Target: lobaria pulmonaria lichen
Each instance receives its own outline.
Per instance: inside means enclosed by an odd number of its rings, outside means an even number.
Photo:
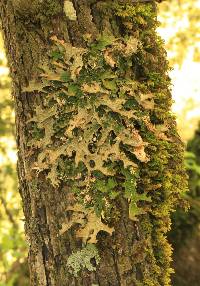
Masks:
[[[183,146],[177,134],[174,118],[170,111],[172,100],[170,93],[170,81],[167,73],[168,69],[165,52],[162,46],[162,41],[157,35],[155,31],[157,24],[155,8],[151,3],[139,4],[124,4],[119,1],[100,1],[97,8],[113,19],[110,23],[113,33],[107,28],[94,39],[89,34],[83,35],[84,47],[75,47],[55,37],[51,37],[52,49],[47,61],[41,65],[40,83],[32,84],[23,91],[39,91],[42,95],[43,104],[36,107],[34,116],[30,120],[30,147],[38,150],[38,155],[35,162],[30,162],[30,169],[35,169],[37,173],[45,172],[54,188],[64,183],[74,196],[76,203],[68,209],[71,215],[71,221],[64,226],[60,233],[67,231],[75,224],[79,224],[80,229],[77,233],[83,233],[86,226],[88,234],[83,236],[84,242],[96,243],[98,233],[102,230],[112,234],[114,230],[105,225],[117,221],[119,212],[116,202],[124,198],[129,204],[129,218],[134,221],[140,220],[140,231],[144,233],[143,237],[149,239],[153,237],[153,241],[145,251],[151,270],[143,269],[142,285],[169,285],[170,265],[170,258],[171,250],[166,240],[165,236],[170,224],[170,213],[179,199],[179,195],[186,187],[185,172],[183,166]],[[101,227],[95,233],[93,225],[85,222],[91,215],[102,223]],[[82,266],[73,260],[74,254],[69,261],[76,274]],[[83,250],[77,253],[82,258]],[[92,239],[90,234],[94,232]]]
[[[86,49],[73,47],[54,37],[50,38],[57,47],[51,54],[52,61],[51,66],[43,65],[42,84],[39,89],[46,94],[44,98],[44,107],[38,106],[35,110],[36,114],[29,122],[37,122],[37,128],[44,131],[44,136],[36,141],[30,140],[29,144],[34,147],[40,148],[41,152],[34,166],[39,172],[49,169],[48,176],[51,182],[55,187],[61,181],[66,181],[72,186],[72,192],[78,196],[80,201],[85,203],[89,207],[94,206],[96,213],[100,216],[106,205],[111,206],[113,200],[121,194],[130,201],[130,217],[135,220],[137,215],[145,212],[138,206],[137,202],[142,201],[150,202],[152,200],[144,193],[135,192],[138,162],[148,163],[149,157],[144,150],[149,144],[143,140],[138,130],[133,123],[138,117],[137,111],[130,106],[140,106],[145,110],[151,110],[154,105],[153,94],[149,94],[144,88],[139,92],[138,82],[130,77],[125,77],[123,73],[128,72],[127,66],[122,66],[131,59],[141,44],[138,39],[132,36],[122,39],[103,34],[97,41],[93,43]],[[39,87],[34,85],[29,87],[26,91]],[[99,202],[95,201],[94,194],[98,196]],[[120,173],[124,179],[117,179]],[[104,66],[98,62],[104,62]],[[55,139],[57,142],[55,148]]]
[[[65,0],[64,3],[64,11],[66,15],[70,20],[75,21],[77,19],[76,10],[74,8],[72,1],[67,1]]]

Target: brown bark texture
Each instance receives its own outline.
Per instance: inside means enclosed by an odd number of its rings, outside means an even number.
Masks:
[[[181,192],[185,187],[185,175],[183,169],[183,147],[176,132],[174,118],[170,115],[171,99],[166,58],[162,45],[155,32],[156,15],[156,1],[134,1],[128,0],[118,1],[78,0],[69,1],[57,0],[1,0],[0,9],[2,25],[13,84],[13,95],[15,102],[18,155],[18,166],[20,190],[25,218],[25,230],[29,246],[30,282],[32,286],[98,286],[170,285],[170,258],[171,250],[165,237],[170,224],[169,214]],[[106,218],[106,206],[100,218],[94,214],[93,218],[98,218],[93,224],[105,223],[90,245],[94,245],[99,254],[89,258],[89,264],[76,271],[76,265],[70,266],[69,257],[74,253],[78,253],[88,245],[88,239],[83,240],[77,233],[84,217],[79,217],[79,222],[67,227],[66,231],[62,231],[64,225],[72,219],[74,207],[68,207],[76,199],[70,191],[71,186],[67,179],[59,178],[59,183],[52,184],[48,176],[49,172],[48,168],[36,169],[37,158],[49,150],[48,144],[30,144],[31,137],[35,136],[32,117],[40,121],[41,115],[36,110],[45,108],[45,92],[38,89],[28,89],[32,81],[40,80],[41,64],[48,63],[52,60],[49,55],[56,45],[87,50],[104,34],[110,35],[99,42],[105,47],[98,47],[92,49],[104,55],[104,62],[97,62],[93,65],[106,66],[114,73],[121,69],[116,63],[122,56],[124,63],[123,78],[137,81],[146,95],[136,104],[137,116],[133,124],[140,133],[134,131],[135,137],[148,143],[135,148],[134,164],[140,167],[137,182],[138,195],[145,193],[145,197],[132,205],[144,209],[135,217],[130,218],[129,204],[132,197],[119,195],[112,199],[113,206]],[[100,91],[99,84],[89,84],[86,80],[81,82],[82,91],[95,94]],[[56,153],[56,148],[62,147],[61,138],[57,139],[55,133],[51,138],[53,144],[50,162]],[[112,91],[115,87],[103,79],[104,89]],[[122,193],[125,175],[121,179],[115,178]],[[47,133],[49,125],[55,127],[46,115],[47,125],[43,128]],[[135,42],[139,43],[139,52],[135,52]],[[59,61],[59,55],[54,53],[54,61]],[[73,59],[75,63],[80,56],[80,52]],[[84,211],[78,208],[77,213],[83,215]],[[129,113],[128,107],[125,115],[120,111],[122,117]],[[113,175],[102,176],[106,180]],[[76,69],[75,76],[82,73]],[[123,41],[130,38],[125,45]],[[116,103],[115,112],[119,109]],[[60,102],[54,103],[59,107]],[[120,51],[124,49],[124,56]],[[116,39],[111,41],[112,36]]]

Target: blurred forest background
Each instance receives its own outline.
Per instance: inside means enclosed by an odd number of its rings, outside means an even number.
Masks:
[[[173,286],[196,286],[200,285],[200,171],[200,63],[200,0],[169,0],[160,4],[159,15],[159,20],[161,24],[158,30],[161,36],[165,41],[169,61],[172,68],[170,75],[172,79],[172,92],[174,100],[173,111],[176,115],[179,132],[186,145],[185,162],[189,177],[189,187],[190,191],[185,196],[191,206],[190,210],[186,213],[181,208],[174,213],[172,220],[172,230],[169,235],[169,239],[174,249],[174,267],[176,272],[173,276]],[[15,141],[14,114],[14,104],[11,95],[11,82],[9,76],[9,72],[3,46],[3,40],[0,34],[0,230],[0,286],[28,286],[27,247],[23,232],[23,216],[20,198],[17,189],[17,182],[16,163],[17,159]]]

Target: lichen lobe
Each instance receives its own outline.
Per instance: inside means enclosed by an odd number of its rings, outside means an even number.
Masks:
[[[75,8],[74,7],[72,2],[70,1],[65,1],[64,4],[64,11],[67,17],[72,21],[76,21],[77,17]]]

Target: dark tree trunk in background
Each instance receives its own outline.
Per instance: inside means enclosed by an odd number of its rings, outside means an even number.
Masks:
[[[199,256],[200,246],[199,242],[200,240],[200,185],[200,178],[200,123],[193,137],[188,143],[186,151],[187,150],[185,158],[186,166],[189,178],[189,191],[187,194],[187,199],[190,204],[190,209],[186,213],[183,209],[179,209],[173,214],[172,221],[172,229],[169,234],[169,240],[172,245],[174,250],[173,257],[173,264],[175,271],[175,273],[172,278],[173,285],[178,286],[189,286],[187,285],[197,286],[199,285],[200,277],[200,260]]]
[[[183,147],[177,134],[174,118],[170,113],[171,104],[170,81],[167,75],[168,69],[165,52],[162,47],[162,42],[155,32],[156,24],[156,2],[148,1],[118,0],[114,1],[80,0],[67,1],[59,0],[1,0],[0,8],[5,42],[13,83],[13,93],[16,109],[17,142],[19,150],[18,171],[25,218],[25,230],[29,246],[29,262],[31,278],[31,285],[51,286],[96,285],[106,286],[129,285],[170,285],[170,260],[171,250],[165,236],[170,226],[170,213],[179,199],[179,195],[185,188],[185,173],[183,169]]]

